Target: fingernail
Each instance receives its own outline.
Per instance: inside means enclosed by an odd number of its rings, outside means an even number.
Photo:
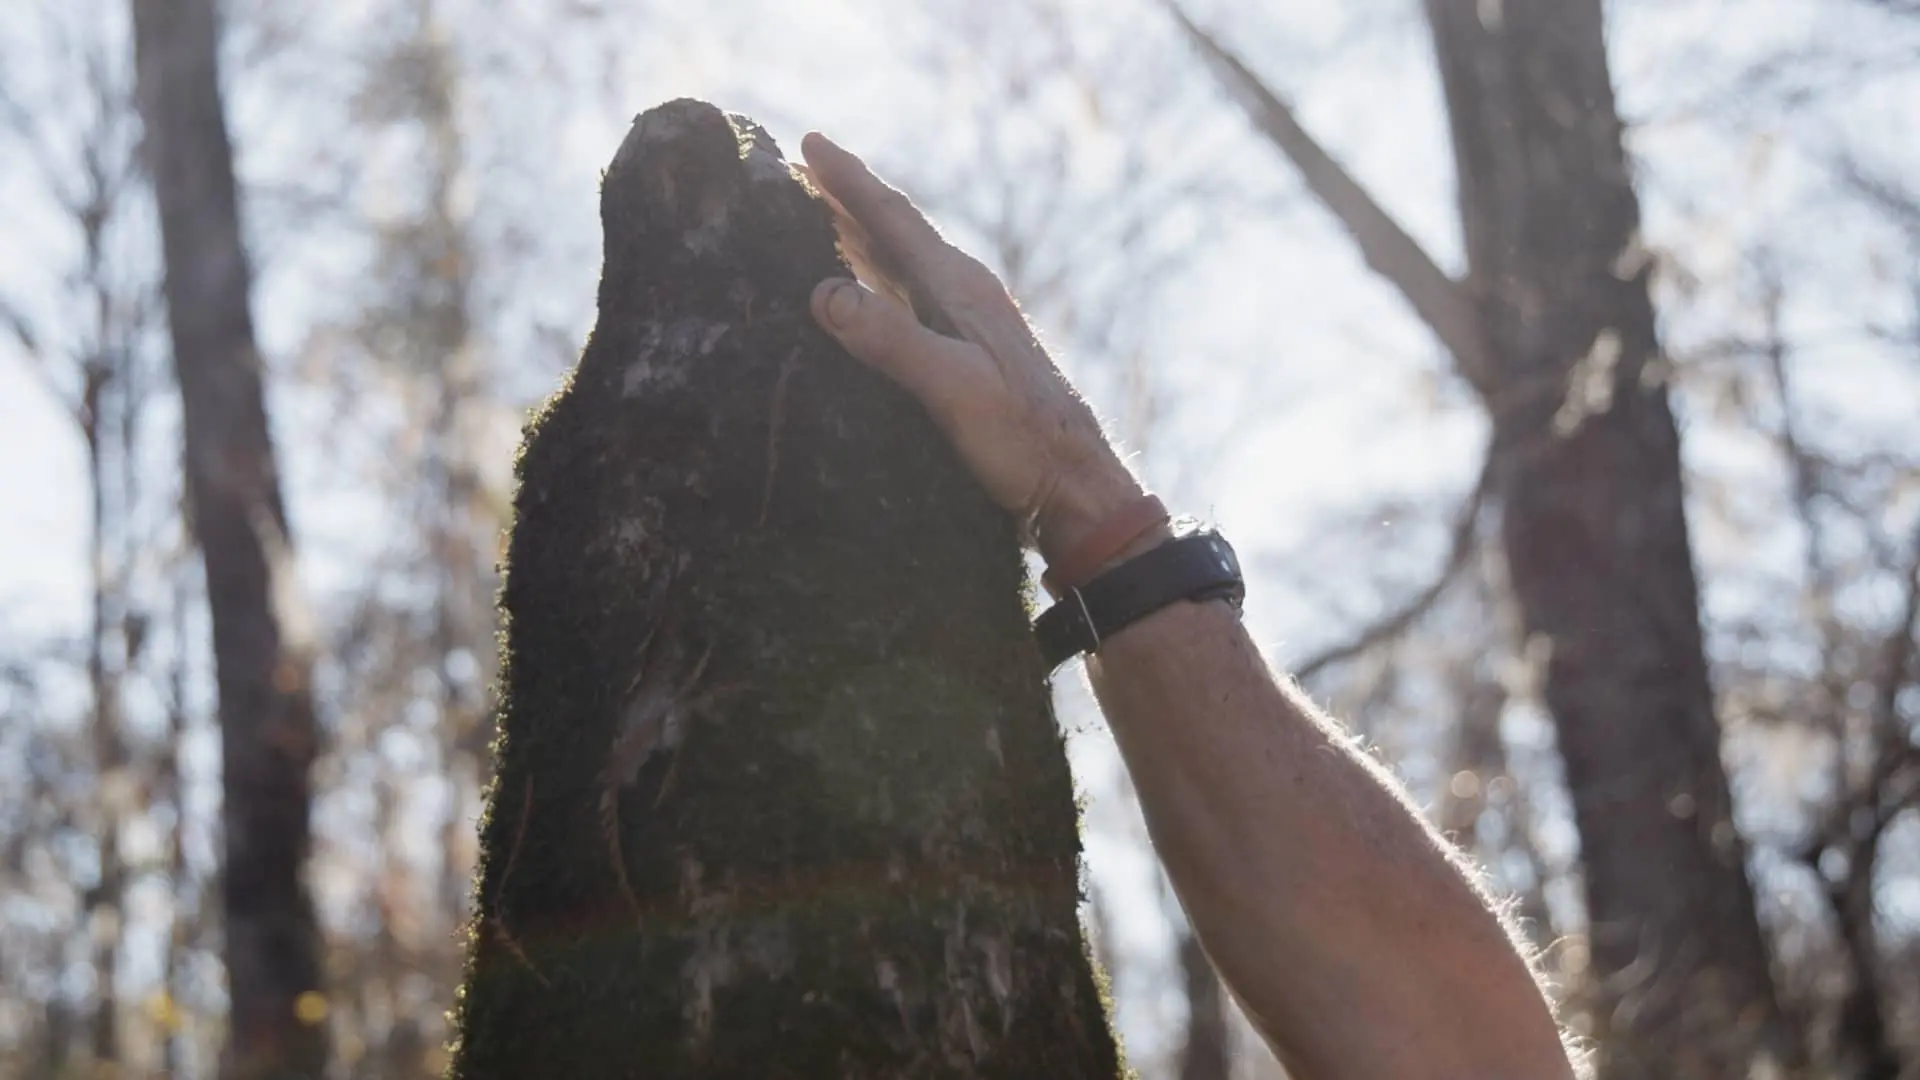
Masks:
[[[816,292],[821,310],[830,326],[836,329],[846,329],[856,318],[863,299],[861,289],[855,282],[844,279],[830,279],[818,285]]]

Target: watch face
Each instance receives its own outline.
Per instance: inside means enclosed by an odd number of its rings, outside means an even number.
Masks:
[[[1241,576],[1241,571],[1236,554],[1230,544],[1218,534],[1209,535],[1209,546],[1219,560],[1221,569],[1226,572],[1236,577]]]
[[[1225,591],[1217,595],[1226,600],[1237,610],[1242,606],[1245,594],[1244,579],[1236,553],[1229,543],[1217,533],[1210,533],[1205,535],[1209,552],[1217,561],[1219,569],[1232,579],[1232,585]]]

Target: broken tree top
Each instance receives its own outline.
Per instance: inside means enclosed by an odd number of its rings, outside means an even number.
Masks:
[[[605,260],[596,328],[571,380],[527,425],[505,579],[497,780],[489,797],[469,968],[458,1011],[454,1077],[1117,1077],[1121,1068],[1077,920],[1079,843],[1072,788],[1029,618],[1024,569],[1011,521],[985,497],[915,402],[847,356],[811,322],[807,298],[818,280],[844,274],[829,213],[758,126],[697,101],[673,101],[639,117],[603,180]]]

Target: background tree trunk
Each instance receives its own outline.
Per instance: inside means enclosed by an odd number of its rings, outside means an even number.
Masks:
[[[1116,1077],[1120,1067],[1077,918],[1077,835],[1070,776],[1023,603],[1024,571],[1012,524],[982,493],[913,401],[846,356],[812,325],[806,301],[815,281],[846,270],[836,257],[829,214],[793,177],[764,131],[702,103],[681,100],[637,120],[602,183],[605,262],[598,325],[571,381],[528,426],[503,599],[507,623],[497,775],[486,818],[473,950],[459,1009],[455,1077]]]
[[[101,790],[97,881],[87,896],[88,922],[93,938],[93,961],[98,997],[92,1025],[92,1053],[97,1068],[119,1061],[118,976],[123,917],[125,876],[119,841],[131,778],[121,730],[119,670],[109,665],[108,640],[114,629],[111,608],[115,583],[109,580],[109,481],[107,461],[106,399],[119,372],[105,357],[87,366],[81,424],[87,447],[90,513],[91,618],[88,637],[88,678],[92,701],[91,734],[96,778]]]
[[[1683,504],[1679,443],[1646,280],[1652,261],[1640,244],[1639,215],[1611,90],[1599,0],[1511,0],[1498,4],[1427,0],[1451,125],[1468,262],[1467,290],[1478,306],[1494,369],[1487,398],[1499,463],[1505,553],[1527,636],[1546,649],[1544,695],[1555,722],[1582,843],[1602,1075],[1613,1080],[1646,1077],[1745,1077],[1755,1059],[1794,1060],[1793,1040],[1781,1018],[1731,805],[1699,621],[1699,597]]]
[[[241,234],[233,164],[220,91],[217,18],[211,0],[135,0],[132,6],[140,103],[161,228],[169,325],[183,408],[184,470],[192,526],[203,555],[212,627],[222,751],[224,851],[222,891],[230,1019],[223,1073],[231,1078],[319,1076],[327,1058],[316,915],[302,876],[310,842],[308,767],[316,748],[309,651],[288,618],[298,595],[249,304],[249,270]]]
[[[1468,267],[1465,280],[1451,279],[1302,126],[1286,102],[1170,0],[1162,0],[1183,30],[1359,247],[1369,267],[1392,283],[1445,347],[1485,404],[1493,431],[1491,473],[1502,514],[1503,545],[1524,634],[1545,656],[1543,696],[1553,718],[1582,844],[1596,1028],[1603,1077],[1744,1077],[1755,1060],[1799,1061],[1798,1041],[1781,1014],[1732,807],[1700,627],[1698,590],[1684,510],[1679,446],[1647,283],[1652,260],[1639,243],[1639,206],[1621,144],[1599,0],[1426,0],[1451,127]]]
[[[1185,1041],[1180,1060],[1179,1080],[1227,1080],[1232,1074],[1232,1052],[1226,998],[1218,976],[1191,928],[1183,926],[1178,936],[1177,947],[1188,1010]]]

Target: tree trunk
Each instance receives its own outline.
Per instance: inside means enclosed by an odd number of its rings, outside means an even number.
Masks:
[[[109,505],[105,415],[116,372],[103,357],[86,365],[81,425],[87,448],[90,509],[89,554],[91,605],[87,665],[92,704],[90,729],[99,818],[98,877],[86,895],[86,923],[94,937],[92,957],[96,984],[96,1005],[92,1023],[92,1054],[96,1069],[112,1068],[119,1062],[118,975],[124,913],[124,877],[119,841],[125,807],[124,787],[130,783],[120,721],[120,671],[109,669],[107,651],[112,619],[109,597],[120,584],[109,579]]]
[[[1582,841],[1602,1076],[1614,1080],[1648,1077],[1742,1077],[1763,1057],[1790,1064],[1798,1057],[1779,1009],[1730,800],[1700,627],[1698,591],[1685,518],[1679,445],[1649,297],[1639,218],[1610,85],[1599,0],[1427,0],[1453,134],[1470,293],[1478,305],[1495,369],[1487,399],[1500,460],[1505,551],[1527,636],[1546,648],[1544,697],[1555,722]]]
[[[1448,764],[1449,776],[1435,820],[1442,833],[1462,850],[1484,858],[1490,853],[1481,841],[1480,825],[1491,804],[1494,782],[1508,777],[1507,750],[1500,729],[1501,712],[1506,702],[1505,687],[1468,660],[1469,670],[1461,675]]]
[[[1638,211],[1610,84],[1600,0],[1425,0],[1451,125],[1468,270],[1466,281],[1452,280],[1302,126],[1287,103],[1171,0],[1161,2],[1327,209],[1341,220],[1371,268],[1390,281],[1452,355],[1457,372],[1481,395],[1489,412],[1505,554],[1525,633],[1547,655],[1543,695],[1556,727],[1582,843],[1602,1077],[1744,1077],[1763,1058],[1797,1065],[1800,1051],[1778,1005],[1731,804],[1699,622],[1699,600],[1684,512],[1679,447],[1646,279],[1651,260],[1640,246]]]
[[[506,573],[501,728],[453,1072],[454,1077],[1116,1077],[1120,1067],[1077,918],[1077,828],[1067,762],[1026,618],[1023,565],[1012,522],[986,499],[915,403],[843,353],[812,325],[806,301],[816,280],[841,273],[828,213],[793,177],[764,131],[702,103],[681,100],[640,116],[602,182],[605,261],[598,324],[572,380],[528,426]]]
[[[1227,1007],[1223,987],[1211,962],[1191,928],[1182,926],[1177,945],[1188,1009],[1185,1042],[1180,1061],[1180,1080],[1228,1080],[1232,1073],[1232,1057]]]
[[[267,421],[261,366],[249,310],[249,272],[241,235],[232,158],[219,87],[217,18],[211,0],[134,0],[133,13],[139,94],[162,234],[169,324],[182,403],[188,511],[202,552],[213,635],[223,767],[223,913],[230,1014],[223,1075],[234,1079],[319,1076],[326,1059],[316,915],[301,875],[309,848],[309,764],[316,748],[308,650],[290,632],[287,607],[297,596],[291,549]]]
[[[1880,836],[1879,832],[1855,847],[1845,880],[1827,886],[1827,897],[1852,979],[1836,1018],[1835,1042],[1840,1056],[1852,1066],[1851,1075],[1860,1080],[1899,1080],[1902,1070],[1899,1046],[1887,1023],[1888,1005],[1886,987],[1879,975],[1880,951],[1875,919],[1874,877]]]

